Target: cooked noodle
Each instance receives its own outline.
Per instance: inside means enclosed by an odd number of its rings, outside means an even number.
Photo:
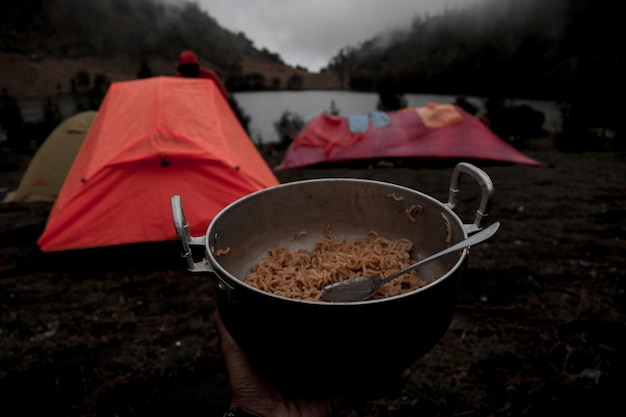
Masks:
[[[279,246],[269,250],[269,255],[256,265],[253,271],[247,275],[246,282],[259,289],[284,297],[306,300],[319,300],[321,290],[324,286],[350,278],[365,275],[377,275],[382,277],[411,264],[410,253],[413,244],[407,239],[390,240],[382,237],[376,232],[370,231],[367,238],[359,239],[349,242],[345,240],[335,241],[330,234],[330,224],[323,230],[326,238],[319,240],[312,250],[300,249],[295,251],[285,246]],[[387,283],[371,298],[378,299],[398,295],[423,286],[427,283],[412,271]]]
[[[302,231],[295,235],[294,240],[298,240],[298,239],[307,235],[308,234],[306,230],[302,230]]]
[[[395,201],[403,201],[404,199],[404,197],[402,196],[398,196],[394,193],[390,193],[392,194],[388,194],[387,196]]]
[[[418,207],[415,205],[413,205],[411,206],[405,210],[405,214],[409,221],[413,222],[414,224],[416,221],[416,220],[412,213]]]
[[[228,254],[230,251],[230,247],[225,248],[227,249],[218,249],[215,253],[216,256],[220,256]]]

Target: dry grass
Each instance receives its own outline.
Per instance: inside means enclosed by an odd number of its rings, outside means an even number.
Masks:
[[[472,249],[468,272],[463,278],[457,315],[439,345],[414,365],[414,373],[402,389],[345,410],[342,417],[487,416],[624,415],[621,398],[625,348],[624,273],[626,246],[625,154],[607,153],[563,154],[540,142],[527,150],[528,155],[550,164],[544,167],[482,165],[492,179],[496,192],[490,218],[503,224],[493,239]],[[146,247],[123,256],[117,251],[99,251],[85,255],[70,254],[55,258],[32,256],[33,245],[45,219],[45,207],[3,207],[0,211],[0,261],[5,270],[0,278],[0,386],[6,415],[103,416],[219,415],[228,403],[227,381],[211,319],[215,292],[209,279],[187,273],[175,247]],[[378,179],[412,187],[445,202],[452,164],[425,167],[416,162],[410,168],[318,168],[278,172],[281,182],[318,177],[350,177]],[[460,215],[470,223],[476,205],[471,192],[461,197]],[[0,187],[14,187],[18,174],[0,173]],[[276,165],[282,154],[266,155],[271,166]],[[426,318],[398,317],[406,322]]]

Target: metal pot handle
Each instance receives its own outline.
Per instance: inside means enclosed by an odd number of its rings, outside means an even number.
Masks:
[[[481,225],[488,216],[494,192],[493,184],[490,178],[485,172],[473,165],[463,162],[458,164],[453,171],[449,191],[449,200],[445,205],[453,211],[456,206],[458,198],[460,178],[462,174],[467,174],[474,178],[481,186],[482,192],[480,204],[475,216],[474,224],[468,224],[464,225],[467,233],[472,233],[482,229]]]
[[[206,258],[204,258],[199,262],[194,262],[191,246],[204,246],[204,236],[198,237],[192,237],[189,230],[189,226],[183,211],[181,198],[178,194],[171,197],[172,215],[178,239],[180,241],[182,249],[181,254],[182,257],[186,258],[188,265],[188,270],[192,272],[215,272]]]

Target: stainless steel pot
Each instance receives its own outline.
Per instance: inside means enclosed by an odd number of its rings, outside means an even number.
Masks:
[[[461,162],[453,170],[447,203],[442,203],[427,195],[406,187],[370,180],[340,178],[307,180],[282,184],[250,194],[225,207],[211,222],[204,236],[192,237],[183,211],[183,203],[178,195],[171,199],[174,222],[190,272],[211,274],[219,288],[217,300],[219,312],[229,332],[249,354],[261,373],[284,389],[313,393],[377,392],[396,380],[401,371],[432,349],[447,330],[455,311],[458,283],[466,264],[468,249],[427,264],[419,273],[423,277],[437,276],[436,280],[424,287],[400,296],[354,303],[330,303],[296,300],[269,294],[245,283],[246,274],[277,245],[310,249],[321,239],[328,224],[334,239],[365,237],[371,229],[390,239],[407,238],[414,242],[413,258],[425,257],[465,238],[479,229],[488,214],[494,186],[487,174],[473,165]],[[482,193],[473,223],[464,224],[454,212],[462,174],[467,174],[480,184]],[[191,250],[200,247],[204,255]],[[304,230],[308,234],[295,239]]]

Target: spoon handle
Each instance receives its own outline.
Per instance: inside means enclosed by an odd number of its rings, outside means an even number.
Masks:
[[[457,243],[445,249],[391,274],[383,279],[379,284],[380,286],[397,277],[413,270],[425,263],[461,249],[468,248],[471,246],[481,242],[493,236],[499,227],[500,223],[499,222],[495,222],[488,227]]]

